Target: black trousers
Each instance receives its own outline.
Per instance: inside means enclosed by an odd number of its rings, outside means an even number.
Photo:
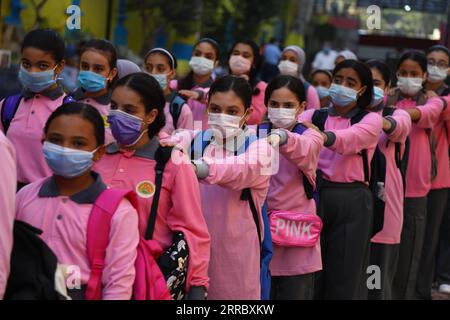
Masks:
[[[450,285],[450,189],[446,189],[449,191],[447,202],[447,206],[444,215],[440,232],[440,236],[438,249],[436,263],[436,280],[439,285],[445,284]]]
[[[431,292],[433,281],[435,277],[436,258],[439,242],[441,228],[444,215],[447,205],[448,189],[440,189],[436,190],[431,190],[428,196],[425,236],[420,261],[416,289],[416,298],[418,299],[431,300]],[[450,242],[446,244],[450,247]]]
[[[272,277],[271,286],[271,300],[312,300],[314,297],[314,274],[313,273],[309,274],[293,276],[282,276]]]
[[[421,198],[405,198],[404,205],[404,222],[402,231],[398,266],[393,285],[393,298],[396,300],[408,300],[415,299],[415,292],[420,259],[424,240],[426,224],[427,206],[427,197]]]
[[[373,198],[371,192],[365,185],[357,183],[351,184],[340,184],[325,182],[320,192],[319,213],[323,220],[324,226],[321,236],[323,271],[317,275],[316,299],[340,300],[367,299],[367,289],[360,289],[366,286],[367,276],[367,271],[370,249],[370,242],[373,220]]]
[[[371,250],[370,265],[377,266],[380,268],[381,284],[381,288],[377,289],[369,290],[368,296],[369,300],[392,300],[392,286],[397,268],[398,261],[399,255],[399,251],[400,245],[383,244],[377,243],[371,243]]]

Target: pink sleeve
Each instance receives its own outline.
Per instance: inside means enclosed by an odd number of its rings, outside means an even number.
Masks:
[[[390,141],[397,143],[401,143],[405,142],[410,133],[412,129],[412,123],[411,118],[407,112],[401,109],[396,109],[394,113],[391,117],[395,120],[396,126],[393,132],[388,135]]]
[[[106,251],[105,266],[102,277],[103,289],[103,300],[130,300],[132,295],[132,291],[135,278],[135,261],[137,253],[137,248],[139,240],[138,219],[138,215],[136,211],[127,200],[123,200],[113,217],[111,224],[110,237],[108,246]]]
[[[274,162],[273,157],[275,153],[273,148],[267,143],[265,139],[261,139],[251,144],[246,153],[240,155],[235,157],[221,157],[212,158],[206,157],[202,159],[209,165],[209,175],[204,181],[210,184],[217,184],[235,191],[243,190],[247,188],[265,188],[269,181],[273,170],[272,166]]]
[[[180,117],[178,120],[177,128],[180,129],[194,130],[194,124],[193,115],[190,107],[186,104],[184,104],[181,112]]]
[[[280,153],[288,159],[292,163],[296,165],[300,171],[308,177],[310,181],[315,181],[316,172],[319,160],[319,156],[323,146],[323,136],[315,130],[309,129],[301,135],[285,131],[288,135],[287,143],[280,148]]]
[[[353,155],[358,153],[365,149],[373,148],[377,145],[382,129],[382,120],[381,116],[375,113],[369,113],[358,123],[346,129],[334,130],[328,130],[336,135],[336,139],[333,145],[328,148],[342,155]]]
[[[320,109],[320,99],[316,89],[311,85],[310,85],[307,92],[307,110],[314,109]]]
[[[450,120],[450,95],[446,97],[443,97],[447,104],[445,109],[442,114],[442,120],[446,121]]]
[[[433,128],[439,121],[440,116],[443,111],[444,104],[441,98],[434,97],[428,100],[426,104],[422,106],[415,107],[420,111],[421,115],[419,121],[416,123],[419,127],[424,129]]]
[[[13,242],[13,223],[15,215],[15,199],[17,182],[16,177],[16,171],[15,152],[13,147],[0,131],[0,153],[1,157],[0,174],[1,179],[0,188],[0,216],[1,214],[0,224],[0,300],[3,299],[10,268],[10,258]]]
[[[247,122],[248,125],[257,125],[261,123],[262,122],[267,111],[267,109],[265,105],[265,91],[268,85],[264,82],[260,82],[257,86],[258,89],[259,87],[260,92],[257,96],[253,96],[252,102],[253,112],[248,121]]]
[[[167,216],[167,222],[170,230],[182,232],[186,238],[188,244],[190,257],[187,280],[187,293],[193,287],[204,287],[207,291],[209,287],[208,269],[210,257],[210,237],[206,223],[201,209],[200,194],[198,180],[190,163],[185,163],[176,166],[177,172],[173,181],[173,185],[171,197],[172,207]]]
[[[316,110],[307,110],[300,114],[299,118],[298,119],[299,122],[306,122],[310,123],[312,122],[312,118],[315,111]]]

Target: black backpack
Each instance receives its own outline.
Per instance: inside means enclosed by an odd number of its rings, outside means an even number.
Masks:
[[[360,154],[362,158],[364,171],[364,181],[369,184],[369,188],[373,196],[374,202],[374,210],[373,217],[374,215],[372,234],[374,236],[384,228],[384,220],[385,202],[378,197],[381,187],[379,183],[382,183],[384,189],[384,184],[386,176],[386,160],[383,154],[377,146],[375,149],[374,155],[370,163],[367,149],[362,150]],[[321,109],[314,112],[312,120],[313,124],[317,126],[322,131],[324,131],[326,121],[328,117],[328,109]],[[352,126],[360,122],[364,117],[370,113],[369,111],[362,110],[351,118],[351,124]],[[401,145],[396,146],[396,157],[398,147],[398,155],[401,156]],[[386,111],[392,115],[395,110],[390,110]],[[317,176],[321,176],[320,171]]]
[[[15,221],[13,234],[14,236],[14,241],[11,259],[11,268],[4,298],[6,300],[59,300],[60,296],[55,289],[55,274],[57,267],[57,258],[53,252],[39,236],[43,232],[21,221]]]

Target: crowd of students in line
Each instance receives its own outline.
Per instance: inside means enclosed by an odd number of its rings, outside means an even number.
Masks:
[[[114,46],[106,40],[91,40],[85,43],[80,56],[79,90],[64,93],[57,81],[64,67],[64,41],[52,30],[40,29],[27,33],[22,46],[19,78],[24,88],[20,96],[1,101],[0,148],[0,298],[5,294],[10,270],[14,220],[24,222],[42,231],[41,238],[55,254],[59,264],[80,266],[82,289],[69,291],[68,296],[84,298],[92,267],[87,251],[88,222],[97,200],[104,191],[117,188],[135,191],[137,203],[123,198],[112,217],[101,282],[101,299],[130,300],[133,296],[138,242],[146,235],[156,193],[158,199],[153,238],[164,250],[172,246],[174,234],[181,233],[189,251],[184,290],[188,299],[233,300],[260,300],[265,286],[261,278],[261,242],[273,237],[271,261],[268,266],[271,276],[270,300],[352,299],[430,299],[433,284],[437,281],[443,292],[450,292],[450,224],[449,195],[450,88],[444,83],[450,71],[450,53],[447,47],[434,46],[426,52],[410,51],[401,56],[395,71],[379,60],[361,62],[354,56],[342,56],[333,70],[313,70],[308,82],[304,76],[305,52],[297,46],[288,46],[283,50],[278,76],[268,84],[258,80],[261,59],[259,47],[251,40],[236,41],[229,53],[229,75],[215,78],[214,69],[219,65],[220,47],[213,39],[203,38],[194,45],[190,74],[181,79],[177,78],[177,58],[165,48],[154,48],[146,54],[143,70],[129,62],[118,59]],[[279,239],[280,216],[291,222],[292,229],[308,221],[317,228],[315,241]],[[367,287],[368,265],[380,266],[382,286],[370,291]],[[163,169],[159,189],[157,159],[161,147],[173,147],[172,156]],[[288,236],[296,233],[283,225]],[[200,137],[200,148],[192,148]]]

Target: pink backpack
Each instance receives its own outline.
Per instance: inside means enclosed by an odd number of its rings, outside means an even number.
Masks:
[[[116,189],[106,189],[99,197],[95,203],[89,218],[87,230],[87,252],[91,268],[91,272],[86,291],[86,300],[102,300],[102,275],[105,264],[106,249],[109,242],[110,227],[112,218],[122,200],[126,197],[135,208],[139,208],[136,193],[131,191]],[[157,258],[162,254],[163,250],[157,242],[153,240],[148,241],[141,238],[140,242],[137,249],[137,257],[135,265],[136,269],[136,277],[134,286],[133,295],[135,300],[171,300],[172,298],[167,287],[165,279],[159,267],[156,262]]]

